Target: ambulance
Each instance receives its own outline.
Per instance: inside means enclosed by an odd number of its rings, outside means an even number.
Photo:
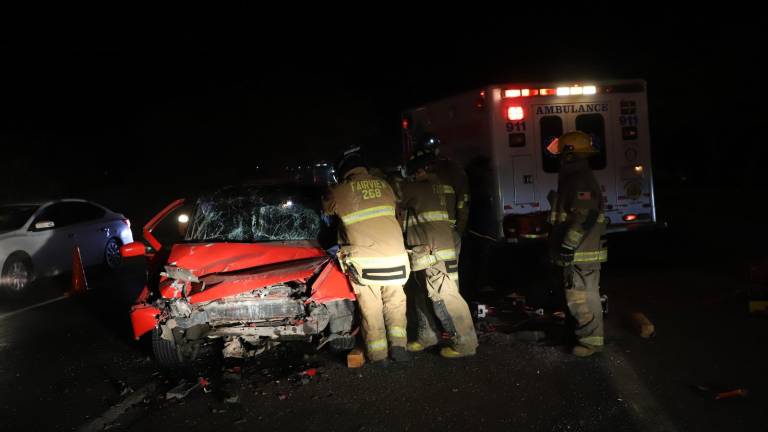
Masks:
[[[547,196],[551,190],[556,190],[560,160],[546,149],[552,141],[565,132],[579,130],[591,135],[597,153],[589,161],[603,192],[609,232],[623,231],[652,226],[656,223],[646,88],[645,80],[634,79],[614,81],[506,84],[490,86],[432,102],[402,113],[403,156],[407,157],[427,137],[435,137],[440,140],[439,155],[455,160],[467,170],[473,188],[471,211],[488,213],[484,215],[474,214],[470,228],[473,233],[502,241],[515,242],[547,237],[546,223],[549,207]]]

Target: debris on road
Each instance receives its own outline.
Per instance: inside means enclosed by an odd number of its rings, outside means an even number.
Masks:
[[[642,313],[638,312],[630,313],[630,324],[634,331],[640,336],[644,338],[649,338],[655,335],[655,327],[653,323]]]
[[[704,385],[696,385],[693,389],[706,396],[715,400],[721,400],[747,397],[749,394],[748,390],[744,388],[740,388],[727,390],[723,387]]]
[[[166,400],[175,399],[182,399],[189,395],[192,391],[198,388],[202,388],[207,394],[210,390],[208,388],[210,384],[205,378],[201,377],[196,382],[192,383],[188,383],[186,380],[182,379],[178,385],[170,390],[166,394]]]
[[[728,399],[736,397],[747,397],[749,393],[746,389],[741,388],[737,389],[718,393],[715,397],[715,400],[719,400]]]

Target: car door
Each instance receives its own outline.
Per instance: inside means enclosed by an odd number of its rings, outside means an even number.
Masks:
[[[71,229],[71,219],[68,214],[67,203],[54,203],[41,209],[35,217],[30,226],[28,235],[29,241],[29,248],[28,252],[31,256],[37,274],[43,276],[55,275],[71,269],[71,254],[73,242],[73,235]]]
[[[79,247],[84,266],[101,265],[104,261],[104,253],[107,241],[113,233],[111,227],[103,219],[105,215],[105,210],[90,203],[86,202],[69,202],[68,207],[71,214],[72,224],[71,232],[74,245]]]

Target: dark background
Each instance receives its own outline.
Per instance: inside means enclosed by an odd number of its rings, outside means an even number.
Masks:
[[[0,87],[0,200],[74,196],[95,199],[126,213],[140,206],[154,206],[205,187],[248,180],[269,171],[335,157],[347,144],[362,143],[376,163],[395,163],[400,150],[399,111],[434,98],[496,82],[645,78],[648,82],[656,188],[762,189],[766,184],[762,168],[766,153],[763,142],[763,28],[745,21],[757,12],[711,10],[708,17],[671,9],[614,11],[592,4],[564,9],[488,9],[476,12],[444,6],[440,14],[417,15],[408,9],[360,10],[352,18],[303,18],[260,11],[216,11],[190,20],[174,10],[167,18],[149,12],[135,19],[120,11],[83,10],[78,20],[63,17],[78,14],[68,9],[61,18],[46,23],[27,13],[33,23],[20,25],[10,13],[1,34],[0,56],[4,71]]]

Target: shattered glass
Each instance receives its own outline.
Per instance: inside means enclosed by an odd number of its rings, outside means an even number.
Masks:
[[[314,190],[293,186],[260,186],[223,189],[209,196],[198,199],[186,236],[186,241],[228,241],[251,242],[316,240],[320,232],[319,199]]]

